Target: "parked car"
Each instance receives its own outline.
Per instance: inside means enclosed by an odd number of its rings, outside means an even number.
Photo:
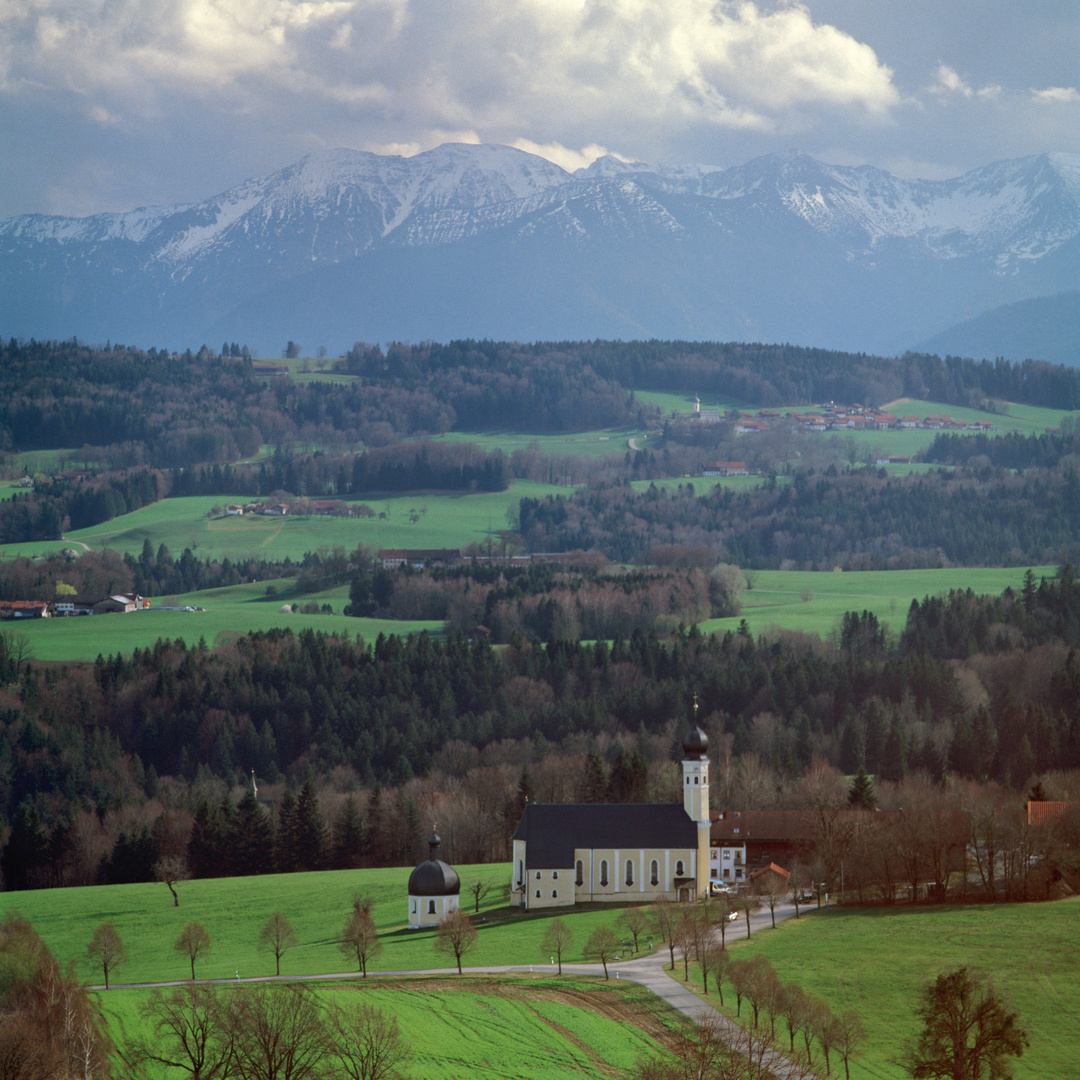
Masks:
[[[728,922],[732,922],[739,918],[739,911],[729,911],[726,916]]]
[[[730,887],[723,883],[715,881],[710,881],[710,896],[728,896],[732,895],[732,891]]]

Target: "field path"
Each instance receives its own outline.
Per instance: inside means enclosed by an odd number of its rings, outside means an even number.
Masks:
[[[721,1014],[666,969],[669,954],[665,946],[656,951],[632,960],[610,961],[607,966],[609,978],[630,980],[640,984],[696,1023],[712,1019],[730,1044],[746,1051],[747,1032]],[[311,981],[349,981],[363,978],[356,971],[299,976],[262,976],[231,979],[195,980],[209,985]],[[778,1080],[804,1080],[807,1074],[804,1069],[754,1039],[752,1052]],[[501,974],[552,973],[550,964],[463,967],[462,974]],[[457,976],[457,968],[428,968],[371,972],[366,976],[369,981],[417,976]],[[561,967],[566,974],[604,977],[605,971],[601,963],[565,964]],[[115,989],[163,988],[187,985],[190,979],[166,982],[110,984]],[[767,929],[772,923],[769,911],[762,911],[751,917],[751,929],[756,932]],[[746,919],[741,919],[726,930],[726,937],[736,940],[747,937]],[[775,916],[778,922],[796,915],[792,904],[777,905]],[[92,985],[89,990],[104,991],[104,985]],[[813,909],[803,905],[802,914],[809,914]]]

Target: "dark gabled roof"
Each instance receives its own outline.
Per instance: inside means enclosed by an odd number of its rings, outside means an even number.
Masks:
[[[680,804],[530,804],[526,808],[512,839],[527,841],[526,860],[528,869],[560,869],[573,867],[575,849],[695,848],[697,844],[697,827]]]

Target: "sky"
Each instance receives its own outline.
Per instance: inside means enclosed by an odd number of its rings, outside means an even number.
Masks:
[[[906,177],[946,178],[1000,159],[1050,152],[1080,153],[1080,2],[1063,0],[808,0],[804,3],[730,0],[0,0],[0,219],[23,213],[85,214],[198,201],[290,164],[309,152],[337,147],[411,155],[447,142],[503,143],[543,155],[571,171],[607,152],[629,160],[733,166],[771,152],[801,151],[833,165],[871,164]]]

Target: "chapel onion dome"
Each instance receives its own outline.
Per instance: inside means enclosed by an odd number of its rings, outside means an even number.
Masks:
[[[685,735],[683,741],[684,760],[708,760],[708,737],[702,728],[695,724]]]
[[[460,895],[460,879],[453,867],[435,857],[435,853],[441,842],[439,836],[433,833],[429,840],[429,859],[416,867],[410,876],[408,884],[408,895],[413,896],[434,897],[441,896]]]

